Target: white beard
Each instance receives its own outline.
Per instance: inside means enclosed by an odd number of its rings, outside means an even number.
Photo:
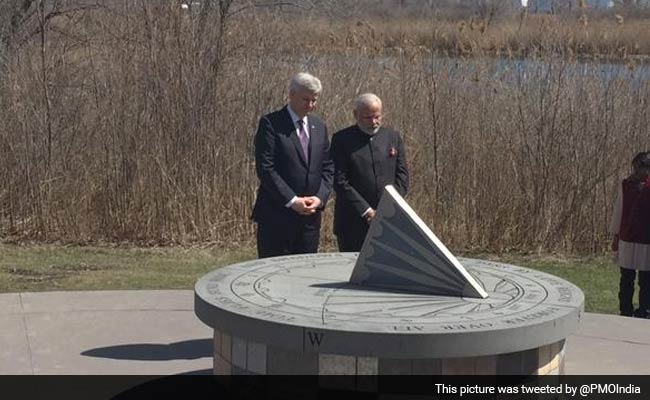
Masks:
[[[358,125],[359,129],[363,131],[365,133],[372,136],[373,135],[377,133],[380,128],[380,126],[377,127],[373,129],[362,127]]]

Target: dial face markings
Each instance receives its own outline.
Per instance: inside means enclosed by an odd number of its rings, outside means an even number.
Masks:
[[[283,257],[258,260],[222,268],[204,277],[205,291],[199,292],[201,281],[197,285],[197,294],[217,308],[240,315],[247,315],[273,322],[281,322],[315,328],[389,332],[403,320],[423,331],[431,332],[454,329],[474,329],[466,323],[471,322],[480,329],[497,325],[525,324],[534,319],[551,318],[575,307],[582,298],[567,298],[567,293],[574,293],[574,286],[556,277],[533,270],[481,260],[458,259],[489,295],[486,299],[409,293],[359,286],[348,282],[357,256],[352,253],[325,253],[294,257]]]

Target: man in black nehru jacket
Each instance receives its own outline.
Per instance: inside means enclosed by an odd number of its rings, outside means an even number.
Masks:
[[[376,209],[385,186],[392,185],[403,196],[407,194],[409,178],[404,147],[402,139],[397,131],[381,126],[382,110],[382,102],[376,95],[369,93],[360,95],[355,101],[353,114],[357,123],[334,134],[331,145],[331,153],[335,164],[334,187],[336,194],[336,200],[334,220],[334,232],[337,237],[339,251],[360,251],[371,221],[375,217]]]

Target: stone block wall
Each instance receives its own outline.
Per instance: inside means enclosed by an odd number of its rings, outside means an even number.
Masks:
[[[473,357],[437,359],[394,359],[292,351],[231,336],[227,333],[214,330],[214,375],[257,374],[280,375],[469,375],[564,375],[564,364],[565,344],[564,340],[537,348],[512,353]]]

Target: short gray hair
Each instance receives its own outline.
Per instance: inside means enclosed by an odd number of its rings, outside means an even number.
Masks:
[[[303,89],[315,94],[319,94],[322,90],[322,86],[320,80],[309,73],[302,72],[295,75],[291,80],[288,88],[290,93],[298,91]]]
[[[376,95],[372,93],[365,93],[358,96],[354,101],[354,110],[359,110],[360,108],[369,106],[375,103],[379,103],[379,105],[382,105],[381,99]]]

